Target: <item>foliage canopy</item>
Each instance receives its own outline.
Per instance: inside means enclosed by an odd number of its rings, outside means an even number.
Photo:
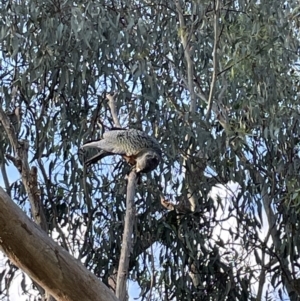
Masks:
[[[299,136],[298,13],[297,1],[228,1],[131,1],[50,1],[29,0],[25,1],[3,1],[0,5],[0,54],[1,106],[6,112],[19,138],[29,140],[29,165],[37,167],[39,188],[49,234],[104,282],[108,284],[118,264],[123,228],[127,165],[114,158],[95,166],[85,178],[77,153],[84,141],[101,137],[102,132],[114,126],[105,93],[118,91],[116,102],[122,126],[141,129],[157,137],[163,149],[163,161],[156,171],[143,177],[137,191],[134,245],[131,256],[129,278],[137,282],[143,299],[164,300],[238,300],[259,300],[263,296],[270,301],[283,296],[297,301],[300,294],[299,275],[300,219]],[[28,211],[27,194],[20,178],[15,180],[7,176],[8,159],[5,154],[13,155],[11,143],[1,128],[0,160],[3,179],[1,183],[15,202]],[[239,190],[228,198],[210,198],[209,193],[216,184],[226,185],[231,181],[239,184]],[[169,211],[160,205],[160,193],[178,204],[175,210]],[[8,264],[0,274],[3,285],[5,277],[14,273],[14,268]],[[3,296],[8,293],[9,281],[1,287]],[[230,221],[231,227],[224,226]]]

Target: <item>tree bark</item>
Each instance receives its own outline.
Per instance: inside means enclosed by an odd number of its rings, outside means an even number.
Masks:
[[[65,250],[56,243],[38,226],[28,218],[25,214],[10,198],[0,186],[0,245],[1,249],[17,267],[21,269],[30,277],[58,300],[67,301],[76,301],[80,300],[89,301],[116,301],[118,300],[108,288],[79,262],[74,258]]]
[[[130,256],[132,252],[133,227],[135,218],[135,206],[134,202],[135,190],[137,183],[137,174],[135,170],[132,170],[128,177],[127,191],[126,200],[126,212],[125,216],[123,237],[122,242],[122,246],[119,263],[118,270],[116,288],[116,296],[122,301],[126,300],[127,291],[126,286],[126,282],[128,278],[129,270],[129,266]]]

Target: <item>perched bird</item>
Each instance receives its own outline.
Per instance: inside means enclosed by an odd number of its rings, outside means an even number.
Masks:
[[[98,154],[86,161],[84,165],[88,166],[107,156],[116,154],[120,155],[131,165],[135,167],[137,172],[147,173],[155,169],[158,165],[161,159],[162,154],[159,143],[152,137],[148,136],[145,132],[133,129],[126,130],[113,130],[103,133],[103,139],[87,143],[82,146],[81,149],[92,148],[97,148],[101,150]]]

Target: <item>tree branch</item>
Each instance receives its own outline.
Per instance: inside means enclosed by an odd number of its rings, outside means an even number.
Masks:
[[[108,93],[107,92],[106,97],[108,100],[108,105],[109,105],[113,120],[115,126],[121,128],[121,126],[118,118],[117,109],[115,103],[115,99],[118,94],[117,92],[113,92],[115,93],[112,95]]]
[[[47,236],[45,232],[27,217],[25,213],[14,203],[0,186],[0,235],[1,249],[9,258],[13,263],[21,269],[35,281],[59,300],[64,301],[82,300],[89,301],[118,301],[112,292],[78,261],[74,258],[65,250]]]
[[[265,178],[263,178],[257,171],[257,178],[262,187],[261,192],[262,197],[262,201],[266,214],[268,221],[269,227],[269,231],[273,241],[276,256],[279,263],[282,274],[281,276],[286,287],[287,292],[290,294],[294,289],[293,284],[293,280],[291,274],[289,270],[289,263],[287,258],[280,258],[280,253],[282,253],[281,248],[282,244],[281,243],[280,234],[276,227],[276,216],[272,208],[272,199],[269,194],[268,187],[265,182]]]
[[[187,89],[189,90],[191,99],[190,104],[190,113],[193,114],[196,112],[196,101],[194,88],[193,77],[193,64],[190,53],[190,46],[188,40],[188,35],[185,24],[183,13],[180,5],[179,0],[175,0],[175,4],[179,18],[181,42],[183,46],[184,50],[184,54],[187,65],[187,81],[188,85]],[[196,210],[197,202],[195,195],[192,190],[190,186],[188,188],[188,196],[191,207],[193,211]],[[192,153],[192,145],[190,145],[187,151],[188,157]],[[188,158],[185,158],[184,161],[185,161],[184,165],[188,165]],[[185,139],[188,143],[190,136],[186,135]],[[185,178],[187,173],[185,169]]]
[[[124,227],[124,231],[122,241],[122,246],[118,268],[117,280],[116,287],[116,295],[121,301],[125,301],[127,292],[126,287],[126,283],[128,275],[129,269],[129,265],[130,255],[132,252],[132,244],[133,228],[135,217],[135,206],[134,202],[135,190],[137,183],[137,172],[133,169],[130,173],[128,177],[127,191],[126,200],[126,210]]]
[[[261,269],[259,279],[259,283],[257,291],[257,300],[262,300],[263,294],[263,289],[265,284],[266,272],[267,268],[266,267],[265,261],[266,257],[266,253],[264,249],[265,248],[262,248]],[[262,245],[267,245],[271,232],[271,228],[269,228],[269,230],[266,236]]]
[[[16,155],[18,152],[18,140],[14,129],[8,117],[4,111],[3,110],[1,106],[0,107],[0,121],[2,124],[12,146],[15,153]]]
[[[175,0],[175,4],[177,11],[179,19],[180,28],[180,32],[181,42],[183,46],[185,59],[187,63],[187,71],[188,85],[188,89],[190,93],[191,102],[190,103],[190,111],[193,115],[194,114],[196,110],[196,101],[193,82],[193,64],[190,53],[190,46],[188,40],[188,35],[186,31],[186,28],[182,10],[180,4],[178,0]]]
[[[213,66],[212,81],[211,83],[209,95],[207,109],[206,120],[209,120],[210,118],[212,106],[212,102],[214,89],[216,83],[217,73],[217,65],[218,61],[217,52],[217,48],[219,40],[218,30],[219,14],[219,7],[220,3],[219,0],[216,0],[216,4],[214,18],[214,38],[213,57]]]
[[[31,209],[32,215],[37,224],[39,224],[43,230],[47,231],[48,227],[42,206],[39,193],[37,178],[37,168],[33,166],[30,170],[28,162],[28,153],[29,145],[28,141],[24,140],[18,141],[17,136],[13,127],[8,117],[0,106],[0,121],[2,124],[14,151],[15,157],[14,157],[6,153],[7,158],[12,161],[21,174],[23,184],[28,195],[29,200],[31,205]]]
[[[124,229],[122,241],[122,245],[118,267],[118,270],[116,278],[116,295],[121,301],[125,301],[127,298],[126,280],[127,282],[129,272],[129,268],[130,256],[132,252],[132,248],[133,226],[135,218],[135,208],[134,199],[137,182],[138,177],[135,169],[132,169],[128,177],[127,189],[126,200],[126,209],[124,225]],[[108,104],[110,108],[114,123],[116,127],[121,127],[118,117],[116,104],[115,103],[115,99],[117,95],[117,91],[113,95],[109,94],[105,94],[108,100]]]
[[[5,164],[4,162],[0,164],[1,171],[5,188],[8,194],[10,195],[11,191],[10,190],[10,186],[9,181],[7,176],[6,167],[5,169]]]

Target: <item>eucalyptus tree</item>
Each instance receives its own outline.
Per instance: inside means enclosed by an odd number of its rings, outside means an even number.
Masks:
[[[112,289],[120,257],[126,194],[126,176],[130,168],[119,158],[104,160],[85,173],[78,154],[79,147],[88,140],[101,138],[103,132],[116,126],[113,113],[117,112],[121,127],[144,130],[158,140],[163,150],[163,160],[154,172],[141,176],[135,199],[136,214],[128,278],[139,285],[141,299],[163,300],[275,300],[279,297],[298,300],[300,292],[299,279],[299,148],[298,47],[298,1],[228,1],[113,1],[28,1],[2,1],[0,6],[1,104],[4,119],[9,120],[14,136],[6,131],[2,119],[0,155],[2,184],[8,195],[54,239]],[[239,193],[228,200],[210,197],[211,188],[231,182],[239,183]],[[0,273],[3,296],[7,295],[16,268],[8,262]],[[11,176],[13,168],[17,174],[19,168],[14,141],[23,144],[21,156],[32,174],[22,174],[16,179]],[[113,92],[115,102],[113,107],[105,95]],[[223,236],[214,234],[217,227],[223,229]],[[225,227],[229,219],[235,221],[232,227]],[[28,281],[21,286],[26,291]]]

